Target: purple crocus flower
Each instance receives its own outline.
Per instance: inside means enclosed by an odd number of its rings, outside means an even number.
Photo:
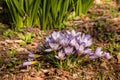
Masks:
[[[68,45],[70,41],[68,38],[64,37],[65,38],[62,38],[59,42],[63,47],[68,46]]]
[[[95,54],[94,55],[98,57],[103,57],[103,55],[104,57],[103,52],[101,47],[97,47],[95,51]]]
[[[67,35],[71,35],[71,33],[68,29],[66,32]]]
[[[84,54],[84,50],[85,48],[84,44],[80,44],[82,45],[76,45],[75,48],[78,54]]]
[[[111,55],[107,52],[104,52],[104,57],[108,59],[111,59],[112,57],[113,56],[109,56]]]
[[[79,46],[79,45],[76,39],[74,38],[70,41],[70,45],[73,46]]]
[[[92,49],[88,48],[84,50],[84,54],[86,54],[91,55],[92,53]]]
[[[52,37],[54,41],[58,41],[59,39],[60,37],[61,39],[61,34],[63,33],[59,32],[55,32],[55,31],[51,34],[51,38]]]
[[[70,55],[74,53],[74,48],[69,46],[67,47],[65,47],[64,50],[65,54],[69,56]]]
[[[71,33],[72,36],[75,37],[80,36],[81,32],[77,32],[76,34],[75,30],[72,30]]]
[[[98,58],[99,57],[93,55],[88,57],[91,59],[94,60]]]
[[[32,65],[38,63],[37,61],[29,61],[27,62],[23,62],[23,66],[27,66]]]
[[[89,48],[92,44],[92,39],[90,35],[86,35],[86,34],[79,32],[77,32],[74,30],[70,31],[66,31],[66,33],[63,33],[59,31],[60,32],[55,32],[55,31],[49,36],[47,37],[45,41],[45,46],[49,49],[44,50],[47,52],[54,51],[60,51],[57,53],[59,54],[54,56],[58,59],[59,59],[63,60],[65,56],[66,55],[70,55],[76,52],[77,53],[82,54],[89,55],[90,58],[94,60],[97,58],[99,58],[104,57],[109,59],[113,56],[108,55],[110,54],[106,52],[103,52],[101,48],[99,47],[98,46],[94,52],[91,52],[93,51]],[[35,56],[32,54],[30,55],[28,56]]]
[[[65,54],[62,50],[58,52],[58,55],[55,55],[55,58],[62,60],[66,59],[65,58]]]
[[[85,36],[85,34],[80,35],[82,36],[77,37],[77,39],[79,43],[79,44],[83,43]]]
[[[111,59],[113,57],[111,56],[110,55],[108,52],[103,52],[101,49],[101,47],[97,47],[95,51],[95,53],[91,54],[90,58],[93,60],[96,60],[94,59],[103,57],[109,59]]]
[[[32,61],[36,58],[40,57],[40,55],[36,54],[31,53],[33,52],[28,51],[28,61]]]
[[[28,58],[37,58],[41,56],[37,54],[35,54],[31,53],[33,52],[28,51]]]
[[[34,54],[32,52],[28,51],[28,57],[30,57],[34,58]]]
[[[32,52],[28,51],[28,61],[32,61],[34,58],[34,54]]]
[[[88,47],[92,45],[92,39],[86,40],[88,39],[84,39],[83,43],[84,42],[85,43],[85,47]]]
[[[59,49],[60,49],[60,45],[58,43],[52,42],[54,43],[50,42],[49,44],[50,48],[45,50],[47,52],[55,51]]]
[[[91,59],[94,60],[97,58],[103,57],[104,55],[102,50],[101,47],[97,47],[94,53],[91,55],[90,56]]]
[[[45,42],[45,46],[48,47],[50,42],[54,42],[53,37],[52,39],[51,35],[47,37],[46,36]]]
[[[87,34],[87,36],[86,34],[84,38],[88,39],[87,40],[91,39],[91,35]]]
[[[85,43],[85,47],[88,47],[92,45],[92,39],[90,35],[88,35],[82,34],[81,36],[77,37],[77,41],[80,43],[78,44]]]
[[[79,37],[80,43],[85,43],[85,47],[88,47],[92,45],[92,39],[90,35],[86,35],[84,33],[81,37],[80,39]]]
[[[72,37],[77,37],[81,35],[81,32],[77,32],[76,34],[75,30],[71,30],[73,31],[66,31],[67,34]]]

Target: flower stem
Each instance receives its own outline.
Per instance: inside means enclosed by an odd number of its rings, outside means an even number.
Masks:
[[[61,69],[63,65],[61,64],[63,64],[61,59],[60,61],[60,67]]]
[[[54,54],[57,54],[56,50],[54,50]]]

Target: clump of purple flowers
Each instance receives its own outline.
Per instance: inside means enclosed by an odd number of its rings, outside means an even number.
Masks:
[[[61,61],[66,59],[68,57],[73,55],[77,55],[79,57],[81,55],[85,55],[85,58],[93,60],[100,58],[105,58],[110,59],[113,57],[107,52],[103,52],[101,47],[97,47],[94,52],[91,48],[90,48],[92,44],[92,37],[90,35],[80,32],[75,32],[74,30],[70,31],[67,30],[65,33],[63,33],[59,31],[58,32],[54,31],[52,34],[47,37],[46,37],[45,41],[43,45],[45,46],[45,50],[41,50],[47,52],[53,52],[55,53],[54,57],[59,60]],[[38,58],[41,56],[39,55],[34,54],[31,52],[29,52],[28,59],[28,61],[23,63],[23,67],[24,66],[35,64],[38,62],[36,61],[32,61],[36,58]],[[41,49],[44,46],[37,46]]]
[[[61,31],[57,32],[55,31],[45,39],[45,44],[44,44],[47,49],[44,51],[49,52],[54,51],[55,53],[55,58],[60,59],[58,60],[62,60],[66,59],[67,56],[74,55],[74,54],[81,55],[87,55],[88,57],[89,58],[93,60],[97,59],[98,58],[105,58],[110,59],[113,57],[107,52],[103,52],[101,48],[102,47],[97,47],[95,51],[91,51],[93,50],[90,48],[92,44],[92,39],[90,35],[82,33],[83,32],[76,32],[73,30],[71,31],[66,31],[65,33],[59,32]]]

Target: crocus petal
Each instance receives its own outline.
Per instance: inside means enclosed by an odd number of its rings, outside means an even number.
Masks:
[[[92,39],[90,35],[87,35],[83,34],[82,36],[77,38],[77,39],[79,42],[80,43],[85,43],[85,47],[88,47],[92,45]]]
[[[46,49],[45,52],[50,52],[54,50],[51,49]]]
[[[91,56],[95,54],[92,52],[88,54]]]
[[[89,48],[88,48],[84,50],[84,54],[89,54],[93,51]]]
[[[80,39],[81,41],[82,42],[85,38],[85,34],[83,33]]]
[[[72,36],[75,36],[76,34],[75,30],[72,30],[71,32]]]
[[[27,66],[32,65],[38,63],[37,61],[32,61],[30,62],[23,62],[23,66]]]
[[[53,39],[56,40],[57,40],[57,36],[56,38],[57,34],[57,31],[56,33],[55,31],[51,34]]]
[[[103,50],[102,52],[101,47],[97,47],[95,51],[95,55],[99,57],[105,56],[103,54]]]
[[[72,33],[70,31],[66,30],[66,33],[70,35]]]
[[[28,51],[28,57],[34,58],[34,54],[32,52]]]
[[[28,61],[33,61],[34,59],[35,58],[28,57]]]
[[[50,34],[47,38],[46,36],[45,42],[50,42],[54,41],[51,35]]]
[[[77,46],[78,44],[75,38],[70,41],[71,46]]]
[[[109,56],[111,55],[107,52],[104,52],[104,57],[108,59],[111,59],[112,57],[113,56]]]
[[[61,58],[57,55],[55,55],[55,58],[59,59]]]
[[[57,43],[49,43],[50,47],[54,50],[57,50],[59,48],[59,44]]]
[[[38,45],[37,48],[40,52],[41,51],[43,50],[43,45]]]
[[[73,54],[73,47],[69,47],[69,46],[64,49],[66,55],[70,55]]]
[[[79,32],[77,34],[76,32],[76,37],[82,36],[80,35],[83,33]]]
[[[89,58],[93,60],[97,59],[99,57],[95,56],[90,56]]]
[[[61,33],[59,32],[55,32],[55,30],[52,34],[52,38],[56,41],[58,41],[61,36]]]
[[[44,46],[45,45],[47,48],[49,45],[49,43],[54,41],[51,36],[51,35],[47,37],[46,37]]]
[[[92,45],[92,39],[87,40],[86,38],[83,42],[84,44],[85,42],[85,47],[88,47]]]
[[[37,54],[33,54],[33,53],[29,51],[28,54],[29,52],[28,57],[29,58],[37,58],[41,56]]]
[[[91,35],[87,34],[87,36],[86,34],[84,38],[89,39],[87,40],[91,39]]]
[[[77,53],[83,54],[84,52],[84,48],[85,48],[83,44],[82,44],[78,46],[74,46],[76,47]]]
[[[92,45],[92,39],[88,40],[88,41],[86,45],[88,47]]]
[[[101,47],[97,47],[95,51],[95,53],[97,53],[101,52],[102,48]]]
[[[55,55],[55,58],[62,60],[66,59],[65,58],[65,52],[64,54],[62,50],[58,52],[58,55]]]
[[[58,42],[63,46],[68,46],[69,42],[70,41],[66,38],[64,38]]]

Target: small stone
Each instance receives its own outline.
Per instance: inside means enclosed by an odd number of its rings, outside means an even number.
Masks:
[[[11,44],[13,43],[13,40],[5,40],[6,43]]]
[[[74,73],[76,74],[73,74],[73,78],[75,79],[78,78],[78,74]]]
[[[5,45],[6,45],[8,44],[4,41],[0,41],[0,44]]]
[[[41,69],[41,71],[45,73],[49,72],[49,71],[45,69]]]
[[[23,41],[21,40],[14,40],[15,43],[19,43]]]

